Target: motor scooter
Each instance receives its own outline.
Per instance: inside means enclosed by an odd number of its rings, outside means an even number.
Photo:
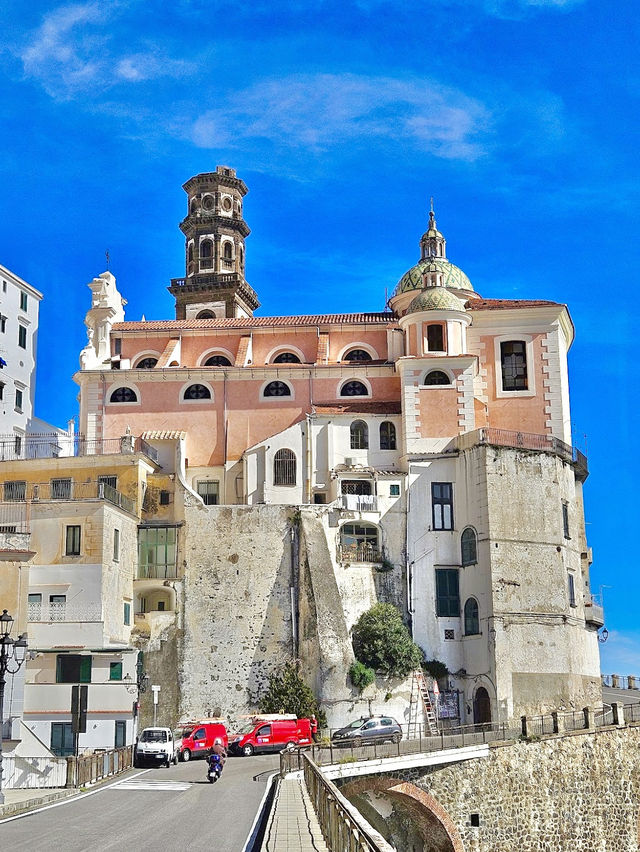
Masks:
[[[220,755],[213,753],[207,758],[207,778],[210,783],[214,783],[221,777],[223,766],[223,761]]]

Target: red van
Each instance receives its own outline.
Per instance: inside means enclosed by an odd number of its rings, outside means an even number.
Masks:
[[[224,747],[228,749],[228,737],[226,727],[222,720],[212,720],[208,719],[185,723],[178,728],[174,733],[176,751],[180,760],[187,761],[198,756],[207,756],[210,752],[216,739],[220,739]]]
[[[290,744],[300,746],[312,744],[311,725],[309,718],[298,719],[294,716],[277,715],[256,716],[240,730],[233,738],[230,745],[230,749],[232,753],[249,756],[255,753],[266,752],[278,752]]]

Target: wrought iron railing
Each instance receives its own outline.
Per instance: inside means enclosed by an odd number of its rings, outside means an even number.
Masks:
[[[383,553],[378,549],[377,545],[364,543],[356,546],[339,546],[339,557],[341,562],[374,563],[382,563],[384,559]]]
[[[0,435],[0,461],[10,461],[26,459],[67,457],[142,453],[155,462],[159,461],[158,451],[142,438],[133,436],[124,436],[120,438],[100,439],[88,439],[79,435],[60,435],[55,433],[26,436],[17,447],[14,436]]]
[[[553,436],[487,427],[465,433],[456,439],[456,443],[459,449],[466,449],[479,444],[510,447],[518,449],[543,451],[552,453],[573,464],[576,472],[581,479],[585,479],[588,475],[588,465],[586,455],[576,448]]]
[[[62,603],[46,603],[28,602],[28,621],[36,623],[81,622],[102,622],[102,606],[98,604],[91,604],[77,605]]]
[[[30,507],[28,503],[24,502],[5,502],[0,504],[0,535],[25,534],[30,534]]]
[[[0,526],[4,523],[1,519],[6,517],[6,526],[13,526],[12,517],[18,518],[19,512],[8,507],[50,501],[79,501],[91,499],[103,499],[134,515],[136,507],[135,500],[125,495],[106,483],[97,481],[78,483],[72,480],[62,488],[60,480],[54,480],[46,483],[20,483],[24,486],[18,490],[14,487],[17,483],[4,483],[3,496],[5,501],[0,504]],[[25,519],[23,523],[28,528],[28,508],[23,509]],[[14,531],[29,531],[24,529]],[[7,485],[13,486],[8,490]]]
[[[345,510],[365,512],[367,511],[378,512],[377,496],[368,494],[342,494],[339,498],[339,507]]]
[[[145,564],[139,563],[137,571],[137,579],[178,579],[177,567],[175,563],[163,564],[165,563],[153,564]]]

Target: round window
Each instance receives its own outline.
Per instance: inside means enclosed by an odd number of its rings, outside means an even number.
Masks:
[[[222,200],[222,206],[225,211],[230,211],[232,208],[232,202],[231,198],[225,196]]]
[[[202,198],[202,207],[206,210],[211,210],[214,205],[214,201],[213,196],[207,195]]]

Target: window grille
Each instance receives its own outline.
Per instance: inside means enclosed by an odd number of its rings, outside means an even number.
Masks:
[[[341,396],[367,396],[368,392],[367,388],[362,382],[356,381],[349,381],[342,386],[340,393]]]
[[[137,369],[151,369],[155,367],[158,363],[158,359],[154,357],[146,357],[139,361],[136,366]]]
[[[204,366],[218,367],[231,366],[231,362],[226,356],[220,355],[213,355],[206,360]]]
[[[356,349],[351,350],[345,355],[343,360],[353,362],[362,362],[371,361],[372,357],[369,352],[363,349]]]
[[[445,372],[438,370],[433,370],[426,375],[424,385],[430,386],[451,385],[451,381],[449,377]]]
[[[289,352],[284,352],[277,355],[274,359],[274,363],[300,363],[300,359],[295,353]]]
[[[282,449],[277,451],[274,457],[274,485],[279,486],[296,486],[296,457],[294,452],[289,449]]]
[[[71,499],[72,483],[71,478],[60,478],[56,479],[52,479],[50,484],[51,490],[51,499]]]
[[[291,389],[286,383],[279,381],[273,381],[266,386],[263,393],[263,397],[278,397],[291,396]]]
[[[199,384],[195,384],[190,386],[184,391],[184,400],[192,400],[211,399],[211,392],[205,385]]]
[[[4,500],[9,502],[14,501],[24,501],[26,498],[26,481],[8,481],[4,483]]]
[[[125,387],[119,387],[110,395],[110,402],[115,403],[137,402],[137,395],[131,388]]]

